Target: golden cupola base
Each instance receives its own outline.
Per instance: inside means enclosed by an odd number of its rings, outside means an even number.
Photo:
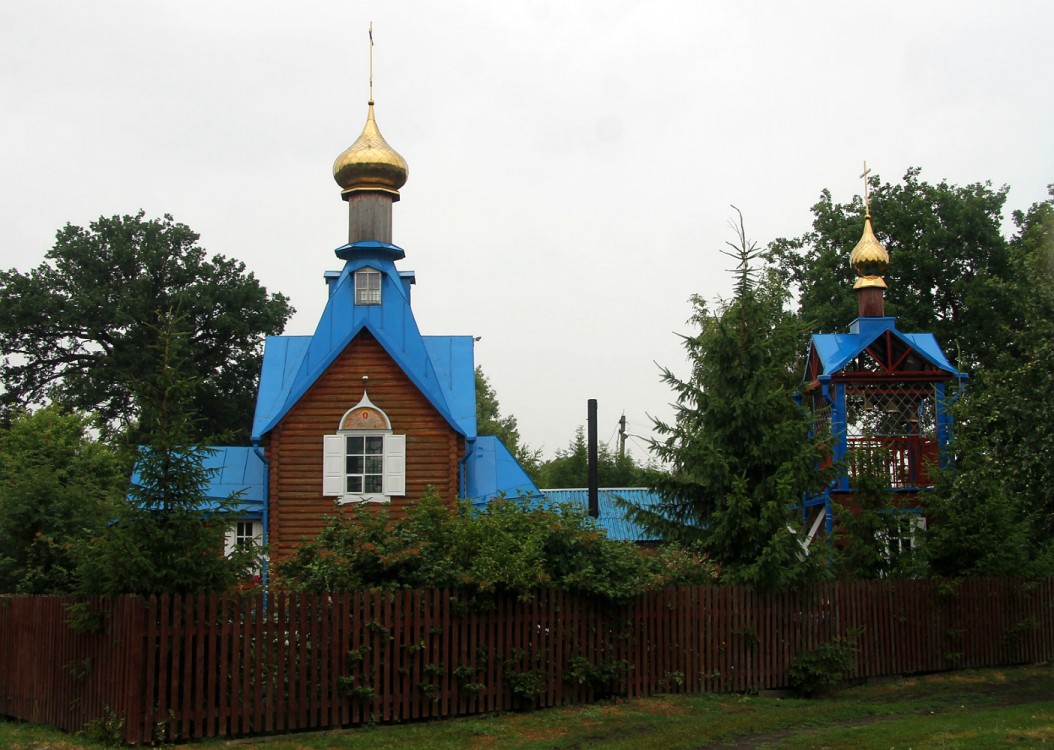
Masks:
[[[381,134],[375,119],[373,98],[368,103],[367,121],[358,139],[334,160],[333,177],[342,190],[342,198],[349,203],[349,243],[361,241],[377,241],[391,243],[392,238],[391,223],[392,204],[399,199],[399,190],[408,179],[408,165],[404,158],[388,144]]]

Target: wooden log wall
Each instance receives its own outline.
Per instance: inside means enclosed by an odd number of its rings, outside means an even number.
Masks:
[[[334,434],[344,413],[359,402],[364,390],[363,376],[367,376],[370,400],[388,415],[394,433],[406,434],[406,496],[393,498],[388,510],[395,518],[424,495],[430,485],[444,498],[454,499],[459,496],[459,462],[465,451],[465,440],[450,426],[367,330],[356,337],[264,440],[269,466],[269,487],[270,499],[268,539],[272,561],[289,554],[303,541],[316,537],[322,529],[324,515],[340,512],[332,497],[322,496],[323,435]]]
[[[122,720],[127,743],[273,733],[347,726],[373,721],[393,722],[578,703],[609,695],[636,697],[662,692],[743,691],[784,688],[793,657],[837,638],[856,643],[856,664],[846,677],[877,677],[954,669],[1042,662],[1054,658],[1054,581],[981,579],[958,581],[873,581],[818,585],[805,592],[763,596],[742,587],[684,587],[653,591],[618,607],[546,589],[525,602],[513,596],[475,597],[449,590],[345,593],[328,595],[289,594],[97,599],[88,603],[100,616],[100,632],[81,632],[67,625],[69,598],[15,597],[0,600],[0,714],[74,731],[109,712]]]

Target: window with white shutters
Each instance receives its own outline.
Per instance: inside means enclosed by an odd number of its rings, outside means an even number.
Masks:
[[[336,434],[323,436],[323,495],[337,498],[339,503],[364,502],[390,502],[390,497],[405,495],[406,436],[393,434],[387,416],[369,402],[366,395],[356,407],[346,412],[340,423],[340,428]]]

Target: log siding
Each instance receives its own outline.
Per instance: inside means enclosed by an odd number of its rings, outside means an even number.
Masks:
[[[323,435],[336,433],[342,415],[361,400],[366,375],[370,400],[388,415],[394,433],[406,435],[406,496],[394,497],[387,507],[393,517],[399,517],[410,504],[420,499],[430,486],[452,503],[459,495],[459,462],[465,451],[465,440],[433,406],[371,334],[365,330],[354,339],[264,439],[264,449],[269,462],[269,546],[272,561],[290,554],[303,540],[314,538],[322,529],[324,517],[352,506],[336,506],[333,498],[322,495]]]

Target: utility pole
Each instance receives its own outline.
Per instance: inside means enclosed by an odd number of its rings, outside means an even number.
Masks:
[[[626,435],[626,418],[623,412],[619,420],[619,458],[621,459],[625,457],[625,450],[627,433]]]
[[[598,467],[597,408],[597,399],[589,399],[587,403],[588,459],[588,514],[595,519],[599,517]]]

